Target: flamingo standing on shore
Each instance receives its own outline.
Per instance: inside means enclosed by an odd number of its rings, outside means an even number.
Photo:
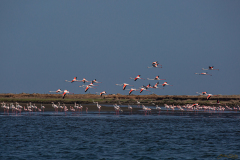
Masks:
[[[151,109],[147,107],[146,108],[143,104],[142,107],[144,111],[145,115],[150,112],[151,112]]]
[[[52,106],[55,110],[55,112],[58,112],[58,107],[55,103],[54,105],[54,102],[52,102]]]
[[[45,105],[44,107],[41,103],[41,108],[43,111],[44,113]]]
[[[99,113],[100,115],[101,105],[98,104],[98,102],[94,102],[94,101],[92,102],[97,104],[98,111],[99,109]]]
[[[120,107],[116,104],[114,105],[113,105],[117,116],[118,114],[119,116],[119,111],[122,111]]]
[[[159,112],[160,115],[161,108],[157,105],[156,106],[156,110],[160,111]]]
[[[102,106],[97,103],[97,107],[99,111],[100,114],[101,107]]]
[[[131,107],[128,103],[128,109],[130,109],[130,113],[132,114],[132,105]]]

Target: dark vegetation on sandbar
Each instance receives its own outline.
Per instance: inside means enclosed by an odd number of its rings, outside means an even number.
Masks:
[[[37,94],[39,93],[30,94],[26,93],[16,94],[6,93],[8,94],[0,94],[0,102],[13,102],[26,103],[30,102],[35,103],[49,103],[53,102],[56,103],[58,102],[67,104],[71,104],[76,102],[83,104],[89,104],[93,103],[93,100],[98,102],[101,104],[112,104],[116,103],[127,104],[136,104],[137,101],[141,102],[141,104],[147,104],[151,105],[154,104],[158,105],[167,104],[173,104],[178,105],[198,103],[200,105],[214,105],[219,101],[221,105],[225,105],[232,106],[240,105],[240,95],[216,95],[212,96],[208,101],[206,96],[198,95],[194,96],[190,95],[158,95],[154,94],[150,95],[123,95],[119,94],[113,95],[104,95],[102,96],[94,94],[80,94],[66,95],[65,99],[62,99],[62,94]]]

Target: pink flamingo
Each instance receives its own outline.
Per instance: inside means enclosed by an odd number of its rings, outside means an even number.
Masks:
[[[130,85],[126,83],[122,83],[124,84],[115,84],[121,86],[123,85],[123,90],[127,89],[126,88],[126,86],[132,86],[134,85]]]
[[[159,79],[159,76],[157,76],[153,79],[147,78],[149,80],[167,80],[165,79]]]
[[[172,86],[174,85],[170,85],[166,82],[165,82],[161,85],[164,87],[167,85]]]
[[[144,79],[139,77],[142,75],[138,75],[138,76],[134,78],[130,77],[130,79],[134,79],[135,82],[137,79],[143,79],[144,81]]]
[[[201,68],[203,69],[201,70],[218,70],[219,72],[219,69],[213,69],[214,66],[209,66],[208,69]]]
[[[201,73],[196,73],[194,74],[203,75],[208,75],[213,76],[211,74],[207,74],[207,72],[203,72]]]

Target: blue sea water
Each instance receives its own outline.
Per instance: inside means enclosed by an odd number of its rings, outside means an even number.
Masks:
[[[18,160],[33,159],[55,159],[59,160],[64,159],[116,159],[120,160],[127,159],[216,159],[234,159],[220,156],[221,155],[235,155],[239,160],[240,152],[240,117],[238,114],[228,115],[211,114],[187,115],[173,115],[175,114],[163,115],[154,114],[147,115],[141,114],[131,115],[97,114],[93,113],[83,114],[57,114],[53,112],[46,112],[43,114],[32,114],[12,115],[0,114],[0,160],[17,159]]]

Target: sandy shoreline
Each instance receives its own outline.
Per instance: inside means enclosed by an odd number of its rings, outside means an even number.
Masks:
[[[136,105],[138,101],[145,105],[158,105],[169,104],[180,105],[197,103],[200,105],[216,105],[217,99],[222,105],[235,106],[240,105],[240,95],[214,95],[207,101],[207,96],[197,95],[154,95],[156,94],[148,95],[123,95],[119,94],[115,95],[106,95],[102,96],[94,94],[82,94],[66,95],[65,99],[62,99],[62,94],[26,94],[28,93],[14,94],[9,93],[7,94],[0,94],[0,103],[4,102],[8,103],[12,102],[27,103],[31,102],[34,103],[38,103],[51,104],[51,102],[58,103],[58,102],[66,104],[74,104],[75,102],[79,104],[93,104],[93,101],[97,101],[100,104],[107,104],[111,105],[116,103],[119,104],[125,104]]]

